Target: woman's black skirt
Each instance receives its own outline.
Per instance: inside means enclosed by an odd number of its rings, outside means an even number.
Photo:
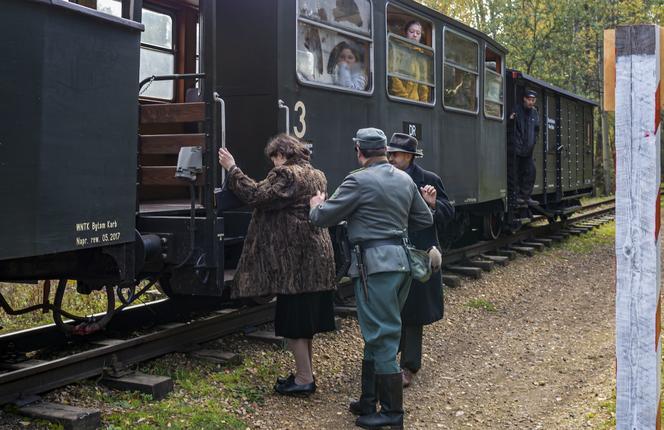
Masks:
[[[317,292],[288,295],[277,295],[275,318],[275,335],[292,339],[313,338],[313,334],[335,330],[334,309],[333,310],[334,291]]]

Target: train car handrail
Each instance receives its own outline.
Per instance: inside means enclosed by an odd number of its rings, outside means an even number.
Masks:
[[[286,126],[285,133],[290,136],[290,119],[289,117],[290,111],[288,106],[283,100],[279,99],[278,102],[278,108],[281,109],[285,110],[286,114]]]
[[[205,78],[206,75],[203,73],[189,73],[185,74],[158,75],[149,76],[139,82],[139,96],[147,89],[143,90],[143,86],[154,81],[178,80],[179,79],[200,79]]]
[[[226,148],[226,129],[225,102],[220,96],[218,92],[213,92],[214,101],[220,105],[220,116],[221,138],[221,148]],[[221,187],[225,183],[226,171],[225,169],[221,169]]]

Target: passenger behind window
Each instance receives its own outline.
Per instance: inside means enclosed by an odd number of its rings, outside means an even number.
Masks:
[[[359,51],[356,45],[343,41],[336,45],[330,54],[328,62],[327,71],[333,77],[333,84],[348,88],[361,91],[365,89],[367,84],[367,78]]]
[[[389,90],[390,94],[395,96],[428,103],[430,101],[429,96],[430,90],[429,86],[406,80],[394,77],[389,77]],[[407,23],[404,28],[404,32],[406,37],[420,44],[422,36],[422,24],[418,21],[413,20]],[[426,65],[423,64],[414,57],[411,62],[411,76],[418,80],[426,80]],[[413,47],[412,49],[422,53],[420,48]]]

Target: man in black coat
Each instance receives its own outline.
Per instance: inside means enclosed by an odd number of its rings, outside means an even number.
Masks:
[[[434,173],[423,169],[413,162],[415,157],[422,157],[422,151],[417,149],[418,142],[415,137],[401,133],[394,133],[387,148],[390,163],[409,174],[422,193],[424,199],[434,212],[434,222],[432,226],[418,231],[408,232],[410,241],[416,248],[429,251],[433,261],[440,250],[437,233],[454,215],[454,206],[449,202],[441,178]],[[442,319],[444,310],[443,299],[443,285],[440,271],[435,271],[427,282],[423,284],[413,279],[410,291],[402,311],[402,329],[400,347],[403,382],[405,387],[409,386],[415,373],[421,368],[423,326]]]
[[[535,107],[537,93],[533,90],[527,89],[524,94],[522,103],[515,106],[514,110],[510,117],[513,122],[513,132],[512,137],[513,150],[515,154],[516,172],[516,178],[512,178],[510,187],[516,194],[516,200],[517,204],[522,204],[526,203],[531,206],[539,204],[531,196],[536,176],[536,169],[533,157],[533,150],[536,142],[536,138],[540,128],[538,111]]]

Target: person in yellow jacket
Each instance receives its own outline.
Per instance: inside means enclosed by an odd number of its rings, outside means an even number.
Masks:
[[[389,77],[389,93],[394,96],[400,97],[423,102],[429,102],[430,90],[429,86],[411,81],[394,77]],[[404,28],[406,37],[419,43],[422,37],[422,24],[418,21],[409,21]],[[419,80],[425,80],[426,71],[425,66],[417,58],[413,58],[410,69],[413,77]]]

